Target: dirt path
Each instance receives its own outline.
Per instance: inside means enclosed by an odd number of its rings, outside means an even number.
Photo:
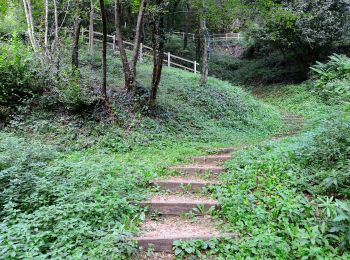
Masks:
[[[208,193],[202,193],[209,187],[215,185],[220,185],[217,176],[225,172],[224,163],[232,158],[234,152],[248,147],[230,147],[217,149],[215,154],[206,156],[192,158],[192,163],[188,165],[172,167],[168,168],[180,174],[179,175],[159,180],[155,180],[151,183],[158,191],[153,197],[140,204],[148,208],[148,214],[147,219],[141,228],[140,236],[135,238],[138,244],[140,250],[145,252],[150,251],[154,252],[152,256],[140,253],[138,259],[173,259],[172,250],[173,242],[177,240],[193,240],[197,239],[206,240],[223,237],[234,237],[238,234],[222,234],[216,227],[209,214],[211,210],[217,210],[220,206],[216,200],[212,199]],[[285,114],[283,119],[290,129],[289,133],[273,137],[273,140],[281,139],[286,136],[292,135],[300,131],[303,121],[301,117],[290,114]]]

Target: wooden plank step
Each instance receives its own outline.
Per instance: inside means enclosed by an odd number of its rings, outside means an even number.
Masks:
[[[168,217],[156,219],[147,219],[140,228],[140,237],[133,238],[144,251],[153,247],[155,252],[171,252],[172,248],[173,242],[177,240],[194,240],[198,239],[203,240],[209,240],[213,238],[228,237],[234,237],[231,235],[226,235],[221,233],[216,227],[214,222],[210,216],[202,216],[196,217],[195,221],[189,218],[185,218],[176,216],[168,216]]]
[[[171,167],[168,169],[183,173],[190,174],[194,174],[198,173],[200,174],[211,173],[216,174],[223,173],[225,170],[225,168],[220,166],[208,165],[188,165],[184,166],[179,166]]]
[[[173,192],[180,192],[184,191],[193,192],[200,192],[204,188],[211,185],[217,185],[218,183],[219,182],[200,180],[196,180],[180,178],[169,178],[171,179],[164,180],[160,180],[152,181],[151,184],[155,186],[160,187],[161,189]]]
[[[241,146],[231,147],[221,148],[215,149],[215,153],[219,155],[230,154],[233,152],[241,150],[249,147],[251,145],[243,145]]]
[[[233,157],[229,154],[223,154],[219,155],[212,155],[206,156],[194,157],[193,160],[197,163],[221,163],[226,162],[226,161],[231,159]]]
[[[147,251],[149,249],[153,249],[154,252],[172,252],[173,244],[175,241],[179,240],[183,241],[196,240],[201,240],[206,241],[210,240],[214,238],[220,238],[220,236],[213,236],[207,235],[209,236],[190,236],[186,237],[182,236],[174,236],[154,238],[155,237],[142,237],[135,239],[137,242],[138,248],[142,248],[143,251]]]
[[[192,211],[196,215],[203,215],[207,213],[209,209],[213,207],[218,209],[219,205],[218,202],[214,200],[205,198],[185,195],[167,194],[165,195],[158,195],[144,202],[141,202],[140,205],[142,207],[148,207],[150,213],[158,213],[162,215],[173,215],[178,216]],[[199,210],[195,210],[196,209],[203,208],[203,211]]]

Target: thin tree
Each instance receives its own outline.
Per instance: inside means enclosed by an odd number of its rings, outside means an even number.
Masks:
[[[93,50],[94,34],[94,7],[93,0],[90,0],[90,6],[89,23],[89,54],[91,55],[93,54]]]
[[[103,40],[102,43],[102,77],[103,81],[102,88],[102,94],[105,100],[107,100],[107,90],[106,92],[107,84],[107,61],[106,57],[107,51],[107,16],[105,7],[104,2],[104,0],[100,0],[100,6],[102,21]]]
[[[200,16],[200,29],[202,36],[203,40],[202,61],[201,75],[200,84],[203,85],[207,84],[208,79],[208,75],[209,65],[208,66],[209,58],[209,54],[208,56],[209,48],[209,35],[206,24],[206,20],[204,8],[204,0],[202,2],[202,8]]]
[[[116,37],[117,43],[119,50],[123,68],[124,79],[125,83],[125,87],[128,92],[135,89],[136,85],[136,68],[138,57],[139,50],[140,46],[140,39],[144,14],[147,3],[147,0],[142,0],[140,5],[138,17],[137,21],[135,37],[134,42],[134,46],[130,63],[129,62],[126,54],[121,27],[121,4],[120,0],[115,0],[115,23]]]
[[[31,1],[29,0],[23,0],[23,2],[25,13],[27,23],[27,27],[29,40],[31,44],[33,49],[35,52],[38,51],[38,46],[34,31],[34,27],[33,20],[32,12]]]
[[[60,53],[59,51],[60,47],[59,30],[58,15],[57,4],[57,0],[53,0],[54,10],[54,46],[53,48],[56,53],[56,80],[59,80],[60,60]]]
[[[79,68],[79,43],[81,28],[82,21],[81,17],[82,7],[83,9],[82,0],[80,0],[78,4],[78,11],[75,22],[74,27],[73,39],[72,54],[72,67],[73,71]]]
[[[183,48],[184,50],[187,49],[188,45],[188,35],[189,31],[190,15],[190,6],[188,2],[186,2],[185,5],[186,9],[185,20],[184,31]]]
[[[47,59],[50,59],[49,48],[48,31],[49,33],[49,20],[48,22],[49,16],[49,7],[48,0],[45,0],[45,28],[44,41],[44,45],[45,55]]]
[[[163,62],[164,57],[165,35],[165,31],[164,16],[162,8],[163,0],[156,0],[157,10],[153,15],[151,22],[152,39],[153,55],[153,70],[151,87],[149,99],[149,107],[153,110],[156,106],[156,102],[157,94],[162,72]]]

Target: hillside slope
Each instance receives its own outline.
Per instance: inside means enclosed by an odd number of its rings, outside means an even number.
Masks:
[[[66,98],[75,93],[74,85],[67,85],[65,89],[58,91],[58,96],[41,97],[34,102],[35,107],[22,107],[7,127],[0,132],[0,251],[5,258],[60,258],[64,257],[89,258],[128,258],[135,250],[134,244],[123,239],[135,233],[144,218],[144,210],[135,205],[149,195],[148,181],[158,176],[168,174],[164,167],[183,161],[190,155],[200,154],[213,148],[257,142],[282,128],[279,113],[271,107],[265,105],[242,90],[227,83],[211,78],[207,87],[197,86],[198,76],[177,69],[165,68],[159,95],[159,109],[155,114],[146,115],[127,103],[125,97],[117,86],[118,82],[110,82],[110,86],[116,86],[112,92],[115,99],[111,107],[115,116],[103,121],[96,121],[93,114],[80,115],[72,112]],[[147,86],[151,68],[147,62],[139,66],[139,82]],[[120,64],[110,56],[109,62],[115,62],[115,71],[109,72],[110,79],[118,79],[117,75],[120,71]],[[82,81],[91,82],[97,79],[98,69],[89,74],[83,74]],[[56,105],[64,103],[65,109]],[[81,73],[87,73],[87,65]]]

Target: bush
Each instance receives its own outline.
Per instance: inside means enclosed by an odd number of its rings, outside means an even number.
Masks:
[[[129,259],[128,255],[134,252],[134,244],[125,238],[130,232],[135,230],[142,217],[141,210],[131,203],[144,198],[145,194],[144,187],[148,181],[138,167],[131,169],[129,165],[125,166],[102,150],[65,155],[59,153],[54,147],[43,144],[37,141],[33,142],[10,134],[0,133],[0,246],[1,258],[10,259],[47,259],[52,258],[103,259],[107,258],[120,259]],[[104,245],[108,244],[108,250]]]
[[[335,55],[330,56],[329,61],[326,63],[317,62],[311,69],[313,72],[313,76],[316,80],[315,89],[316,93],[326,102],[350,102],[350,58],[344,55],[339,55],[335,54]]]
[[[77,112],[81,112],[84,110],[89,108],[94,102],[96,98],[93,93],[89,93],[88,87],[83,84],[79,79],[79,74],[78,70],[74,75],[71,71],[67,71],[61,74],[61,80],[57,90],[58,92],[58,101],[62,104],[68,109]]]
[[[265,3],[260,7],[265,10],[261,12],[259,26],[252,28],[249,35],[258,43],[263,46],[266,45],[276,49],[284,51],[289,50],[297,55],[306,72],[308,71],[310,65],[323,55],[328,55],[331,46],[339,44],[339,42],[347,37],[350,25],[348,20],[349,12],[349,5],[347,0],[308,0],[310,1],[299,0],[295,1],[269,1],[269,5]]]
[[[1,77],[0,86],[0,106],[5,106],[14,107],[25,98],[30,96],[42,87],[42,82],[40,82],[40,76],[36,68],[36,61],[26,45],[22,44],[18,37],[14,36],[8,42],[0,42],[0,79]]]

